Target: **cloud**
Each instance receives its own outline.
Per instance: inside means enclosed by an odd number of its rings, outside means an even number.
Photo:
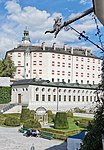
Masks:
[[[57,44],[62,46],[65,43],[73,44],[74,43],[81,43],[78,39],[78,35],[73,31],[72,30],[66,31],[65,32],[63,28],[58,34],[57,38],[54,38],[54,34],[44,34],[46,30],[52,29],[54,22],[54,18],[57,16],[62,16],[63,20],[64,18],[61,13],[55,12],[52,14],[44,10],[40,10],[35,7],[30,6],[24,7],[20,6],[19,2],[14,0],[12,1],[7,1],[5,4],[5,8],[7,11],[7,16],[5,20],[1,25],[0,35],[1,33],[0,40],[0,53],[4,53],[10,49],[16,47],[19,42],[21,42],[22,37],[23,35],[23,31],[26,25],[28,27],[30,34],[30,38],[33,44],[35,43],[39,44],[43,42],[44,41],[49,44],[52,45],[52,43],[56,42]],[[88,16],[70,25],[74,26],[73,27],[79,31],[83,31],[84,30],[88,33],[92,32],[95,28],[95,25],[90,16]],[[77,12],[76,14],[72,14],[68,17],[70,18],[74,16],[78,15]],[[84,46],[87,43],[83,43]]]
[[[80,0],[80,4],[86,5],[87,4],[91,4],[91,1],[87,0]]]

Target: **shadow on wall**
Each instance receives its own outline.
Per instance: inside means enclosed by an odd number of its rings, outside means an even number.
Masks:
[[[67,150],[67,143],[65,142],[59,145],[56,145],[47,149],[44,150]]]

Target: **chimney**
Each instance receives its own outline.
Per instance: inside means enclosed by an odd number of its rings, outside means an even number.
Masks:
[[[45,50],[45,42],[43,42],[42,45],[42,49]]]
[[[56,49],[56,43],[54,42],[52,47],[55,51]]]
[[[73,54],[73,47],[71,47],[71,54]]]
[[[64,44],[63,48],[66,52],[67,48],[67,44]]]

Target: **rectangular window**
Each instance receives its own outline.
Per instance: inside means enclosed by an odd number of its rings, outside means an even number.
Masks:
[[[89,73],[87,73],[87,77],[89,77]]]
[[[88,101],[88,96],[86,96],[86,101]]]
[[[61,101],[61,95],[59,95],[59,101]]]
[[[95,63],[95,59],[93,59],[93,63]]]
[[[98,64],[100,64],[100,60],[98,60]]]
[[[90,68],[90,66],[88,64],[87,67],[88,71]]]
[[[95,78],[95,74],[92,74],[92,78]]]
[[[63,55],[63,59],[65,59],[65,55]]]
[[[76,83],[78,83],[78,80],[76,80]]]
[[[92,69],[95,70],[95,66],[93,66]]]
[[[42,53],[39,53],[39,57],[42,57]]]
[[[84,96],[82,96],[82,100],[84,103]]]
[[[78,64],[76,64],[76,68],[78,68]]]
[[[72,67],[71,66],[70,62],[69,64],[68,62],[68,68]]]
[[[78,96],[78,101],[80,101],[80,96]]]
[[[60,75],[60,71],[57,71],[57,75]]]
[[[82,62],[84,60],[82,56],[81,59]]]
[[[102,76],[99,74],[98,77],[99,78]]]
[[[62,79],[62,82],[64,82],[64,79]]]
[[[60,82],[60,79],[57,79],[57,82]]]
[[[62,75],[65,75],[65,71],[62,71]]]
[[[42,95],[42,101],[45,101],[45,95]]]
[[[69,96],[69,101],[71,101],[71,96]]]
[[[33,65],[36,65],[36,61],[33,61]]]
[[[56,95],[53,95],[53,101],[56,101]]]
[[[89,84],[89,80],[87,80],[87,84]]]
[[[51,101],[51,95],[48,95],[48,101]]]
[[[22,73],[20,72],[22,71],[18,69],[18,74]]]
[[[92,103],[92,96],[90,96],[90,100]]]
[[[81,80],[81,84],[83,84],[83,80]]]
[[[36,101],[39,101],[39,96],[40,95],[36,94]]]
[[[42,74],[42,70],[39,70],[39,74]]]
[[[76,97],[74,95],[73,97],[73,101],[75,101]]]
[[[55,54],[52,54],[52,58],[55,58]]]
[[[66,95],[64,95],[64,101],[66,101]]]
[[[70,76],[70,72],[68,72],[68,76]]]
[[[54,82],[54,78],[52,78],[52,82]]]
[[[76,61],[78,61],[78,57],[76,57]]]
[[[60,59],[60,55],[59,53],[57,58]]]
[[[78,72],[76,72],[76,76],[78,76]]]
[[[83,69],[83,65],[81,65],[81,69]]]
[[[98,71],[101,71],[100,68],[101,67],[98,67]]]
[[[39,61],[39,65],[42,65],[42,61]]]
[[[52,70],[52,74],[54,75],[54,70]]]
[[[87,62],[90,62],[90,58],[89,59],[88,57]]]
[[[33,70],[33,74],[36,74],[36,70]]]
[[[68,60],[71,60],[71,56],[68,56]]]
[[[81,73],[81,77],[83,77],[83,73]]]
[[[21,61],[18,61],[18,66],[21,66]]]
[[[70,79],[68,79],[68,83],[70,83]]]
[[[18,57],[21,57],[21,53],[18,53]]]
[[[94,96],[94,101],[96,101],[96,96]]]

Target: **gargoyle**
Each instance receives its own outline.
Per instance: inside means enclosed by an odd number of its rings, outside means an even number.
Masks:
[[[53,29],[51,30],[46,31],[45,34],[50,33],[54,33],[55,35],[55,39],[58,33],[61,29],[62,22],[62,18],[60,17],[56,17],[54,20],[55,22],[53,26]]]

